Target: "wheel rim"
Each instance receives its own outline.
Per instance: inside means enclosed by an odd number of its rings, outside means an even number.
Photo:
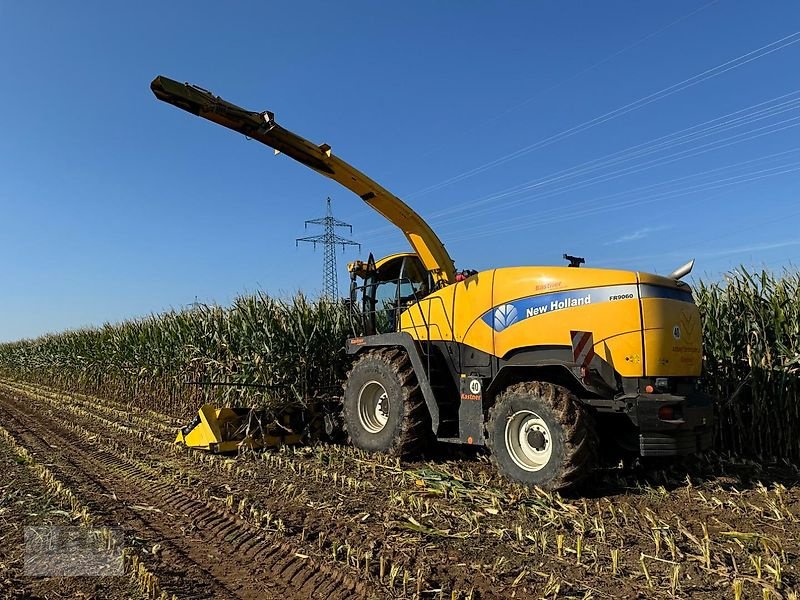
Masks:
[[[380,432],[385,428],[389,418],[389,397],[384,387],[378,381],[370,381],[361,388],[358,399],[358,411],[360,424],[366,431],[372,434],[376,434]]]
[[[541,470],[549,462],[552,455],[552,435],[547,425],[541,417],[532,411],[524,410],[515,413],[508,419],[505,429],[505,442],[510,456],[516,465],[529,472],[535,472]]]

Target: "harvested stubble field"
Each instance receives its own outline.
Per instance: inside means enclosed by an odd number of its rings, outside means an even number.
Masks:
[[[0,414],[5,446],[17,448],[31,472],[46,468],[58,501],[73,519],[122,529],[127,536],[126,564],[140,595],[153,598],[619,598],[796,598],[800,587],[800,473],[786,464],[768,466],[716,456],[661,473],[607,472],[581,497],[563,497],[512,485],[498,478],[481,455],[456,455],[400,465],[396,460],[337,445],[290,448],[231,458],[193,453],[171,444],[176,420],[149,410],[116,401],[5,379],[0,386]],[[6,597],[23,588],[36,595],[38,583],[15,576],[0,578]],[[121,587],[96,597],[126,597]]]
[[[341,348],[353,325],[342,305],[310,302],[301,295],[284,302],[261,294],[239,298],[228,308],[202,306],[118,324],[0,345],[0,438],[4,478],[0,484],[0,598],[89,598],[359,598],[797,598],[800,588],[800,409],[800,274],[751,274],[741,270],[720,283],[701,284],[694,295],[704,316],[704,386],[716,401],[715,439],[718,453],[658,472],[606,470],[577,496],[564,497],[510,484],[499,478],[483,454],[436,447],[426,460],[408,463],[329,443],[229,457],[193,453],[172,443],[175,433],[204,401],[266,408],[302,404],[338,392],[348,361]],[[18,536],[23,525],[61,522],[123,530],[126,577],[97,582],[75,579],[44,582],[23,577]],[[221,387],[185,386],[186,381],[237,383]]]

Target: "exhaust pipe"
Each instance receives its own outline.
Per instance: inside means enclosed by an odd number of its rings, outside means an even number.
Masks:
[[[692,271],[694,265],[695,259],[691,259],[690,261],[673,271],[668,277],[677,281],[681,279],[687,275]]]

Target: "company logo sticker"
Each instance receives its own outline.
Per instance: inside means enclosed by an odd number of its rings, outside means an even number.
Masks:
[[[695,323],[692,318],[691,314],[686,310],[682,310],[680,317],[680,323],[684,329],[690,337],[694,335],[695,327]]]
[[[680,340],[681,336],[681,330],[679,326],[675,325],[672,332],[673,336],[675,340]]]
[[[506,304],[495,309],[494,313],[493,326],[496,331],[502,331],[517,322],[518,318],[518,309],[512,304]]]

